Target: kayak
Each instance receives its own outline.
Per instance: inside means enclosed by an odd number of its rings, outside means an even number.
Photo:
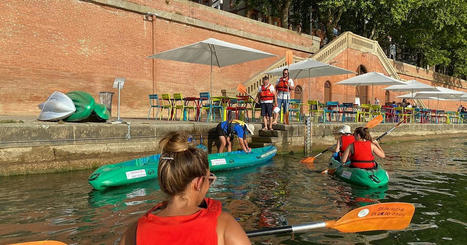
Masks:
[[[59,241],[47,240],[43,240],[45,241],[39,241],[27,242],[11,244],[9,245],[65,245],[67,244]]]
[[[384,186],[388,184],[389,177],[386,171],[377,163],[377,168],[369,170],[365,169],[356,168],[352,168],[343,166],[341,162],[337,160],[333,157],[331,157],[330,164],[330,169],[335,169],[334,175],[335,175],[342,180],[349,183],[369,188],[376,188]]]
[[[122,162],[114,164],[105,165],[100,167],[91,174],[88,179],[89,183],[97,190],[104,190],[110,187],[114,187],[136,183],[157,178],[158,162],[159,162],[160,154],[145,157]],[[268,161],[276,155],[277,149],[275,146],[267,146],[265,147],[252,149],[250,153],[246,153],[242,151],[228,152],[212,154],[208,155],[210,170],[214,172],[219,171],[229,170],[257,165]]]

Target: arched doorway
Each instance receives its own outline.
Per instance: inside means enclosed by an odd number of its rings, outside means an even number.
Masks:
[[[331,89],[331,85],[330,81],[326,81],[324,84],[324,102],[327,102],[332,100],[332,96],[331,98],[332,93]]]
[[[301,86],[299,85],[297,85],[294,90],[294,99],[298,99],[298,100],[302,101],[303,97],[303,90]]]
[[[385,104],[388,103],[392,102],[390,100],[390,91],[387,90],[385,93]]]
[[[355,97],[359,97],[360,99],[360,103],[363,104],[371,104],[371,103],[368,97],[368,86],[357,86],[356,89],[355,93]],[[359,75],[367,73],[367,69],[362,65],[360,65],[357,70],[357,75]]]

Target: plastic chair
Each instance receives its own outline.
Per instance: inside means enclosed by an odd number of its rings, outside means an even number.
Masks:
[[[147,119],[151,118],[150,117],[151,110],[152,108],[156,108],[156,113],[154,117],[155,118],[157,118],[160,111],[162,107],[161,106],[159,101],[158,96],[157,94],[149,94],[149,103],[150,107],[149,107]]]
[[[324,111],[323,107],[324,105],[317,100],[310,100],[312,101],[308,101],[309,109],[309,114],[311,118],[313,118],[314,121],[319,122],[319,117],[324,118]]]
[[[371,121],[371,110],[372,108],[370,104],[362,104],[358,110],[357,109],[356,120],[355,122],[368,122],[370,119]]]
[[[354,104],[352,103],[344,103],[340,105],[340,108],[339,113],[342,113],[342,122],[346,122],[348,117],[349,118],[352,119],[349,121],[355,121],[354,117],[355,117],[356,112],[354,109]]]
[[[160,108],[161,112],[159,115],[159,120],[162,120],[162,111],[166,109],[168,114],[167,115],[167,120],[169,120],[171,119],[171,115],[173,107],[172,99],[171,99],[169,94],[162,94],[162,99],[160,102],[161,110]]]
[[[302,117],[302,104],[300,99],[293,99],[289,100],[289,106],[288,110],[289,114],[289,120],[290,122],[294,115],[296,119],[300,122]]]
[[[217,104],[212,102],[209,92],[200,92],[200,110],[204,110],[206,110],[207,114],[206,118],[206,122],[208,122],[211,117],[211,121],[215,121],[215,110],[219,110],[219,114],[221,117],[223,108],[218,102]],[[201,119],[201,111],[200,112],[200,114],[198,118],[199,122]]]
[[[326,101],[326,106],[324,108],[324,122],[326,122],[326,114],[329,114],[329,121],[331,122],[334,115],[337,114],[338,114],[338,109],[339,103],[336,101],[328,101],[327,103]],[[336,120],[337,122],[337,117]]]

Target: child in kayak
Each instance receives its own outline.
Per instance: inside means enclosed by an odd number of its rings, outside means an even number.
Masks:
[[[357,127],[354,132],[355,141],[347,147],[342,156],[341,162],[345,164],[349,158],[351,162],[350,167],[360,168],[365,169],[371,169],[376,167],[376,163],[374,159],[374,155],[375,155],[381,158],[385,158],[385,154],[383,150],[377,141],[373,140],[369,132],[368,128],[364,127]]]
[[[334,155],[335,159],[339,160],[344,152],[348,147],[351,144],[355,141],[355,138],[351,131],[351,130],[350,126],[346,125],[344,125],[338,132],[340,135],[338,139],[337,140],[336,146],[335,153]]]
[[[186,137],[178,132],[171,132],[160,141],[161,153],[158,169],[158,180],[162,191],[168,196],[168,200],[158,204],[150,210],[135,223],[130,226],[122,238],[121,244],[244,244],[251,244],[243,229],[231,215],[222,211],[222,205],[219,201],[205,197],[210,186],[216,178],[210,171],[207,154],[201,150],[188,145]]]

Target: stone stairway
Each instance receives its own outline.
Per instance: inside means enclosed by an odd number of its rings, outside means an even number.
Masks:
[[[282,146],[285,143],[289,143],[288,136],[289,131],[288,133],[287,127],[291,127],[281,124],[272,125],[274,130],[259,130],[259,134],[255,136],[252,136],[251,141],[252,142],[248,145],[253,148],[257,148],[266,146],[271,145],[276,145],[274,146],[278,147]]]

